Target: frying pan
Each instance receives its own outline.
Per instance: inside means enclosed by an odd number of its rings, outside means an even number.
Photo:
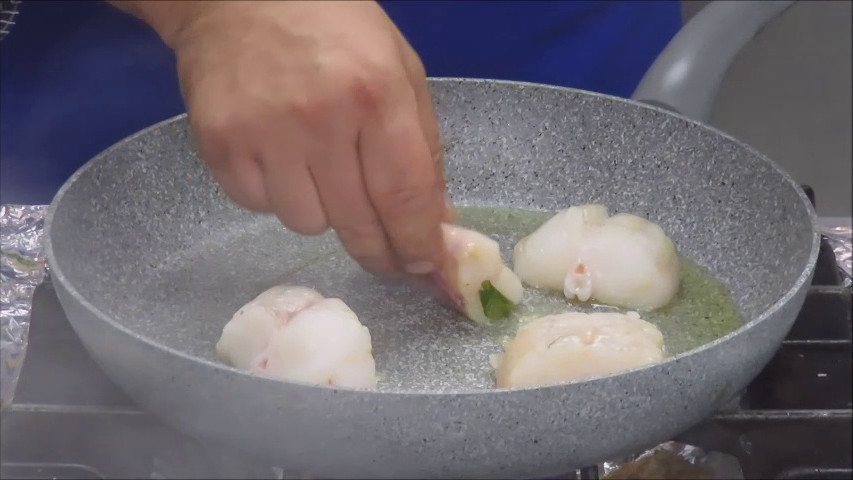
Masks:
[[[497,341],[457,315],[405,286],[387,284],[364,272],[344,254],[333,234],[303,238],[282,227],[274,217],[243,212],[225,198],[197,156],[183,116],[157,124],[111,147],[82,167],[62,188],[50,206],[47,222],[47,254],[59,299],[81,341],[110,378],[145,409],[189,435],[236,447],[286,468],[288,472],[323,477],[411,478],[416,477],[544,477],[650,447],[701,421],[746,386],[772,357],[800,310],[818,251],[814,210],[795,182],[769,159],[739,141],[674,111],[705,119],[720,76],[741,45],[785,6],[777,2],[713,3],[693,19],[673,41],[640,85],[635,98],[658,106],[570,89],[506,81],[430,79],[444,143],[449,192],[457,204],[554,210],[581,203],[602,203],[614,210],[638,213],[661,225],[684,255],[707,269],[730,290],[747,323],[724,337],[649,366],[596,379],[540,388],[497,390],[478,379]],[[365,392],[263,379],[220,363],[212,352],[223,325],[236,309],[264,289],[281,282],[305,284],[346,301],[371,330],[378,369],[386,378],[379,391]]]

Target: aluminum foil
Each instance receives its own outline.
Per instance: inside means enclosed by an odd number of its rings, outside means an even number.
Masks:
[[[33,292],[43,280],[47,273],[42,240],[44,222],[47,206],[13,205],[1,205],[0,210],[0,234],[2,249],[0,253],[0,331],[0,398],[0,406],[4,411],[12,401],[26,351]]]
[[[600,478],[609,480],[614,479],[722,479],[739,480],[744,478],[743,472],[737,457],[717,452],[707,452],[698,447],[676,442],[667,442],[621,462],[608,462],[598,467]]]
[[[839,268],[842,274],[844,286],[849,288],[853,283],[853,226],[847,225],[839,225],[835,226],[827,225],[821,227],[821,233],[834,252]]]

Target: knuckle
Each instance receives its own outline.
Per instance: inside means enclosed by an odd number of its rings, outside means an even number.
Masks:
[[[433,189],[426,185],[412,185],[400,185],[389,189],[379,194],[377,201],[380,210],[384,216],[392,220],[404,218],[422,211],[428,208],[430,202],[433,200],[432,195]]]
[[[385,237],[381,224],[376,219],[360,222],[354,222],[338,225],[335,229],[348,254],[360,264],[367,271],[378,274],[392,274],[397,272],[397,266]]]
[[[350,94],[357,105],[364,109],[373,110],[377,109],[383,105],[400,82],[401,77],[396,68],[386,62],[370,61],[364,61],[349,73],[348,88]]]
[[[311,93],[292,94],[287,101],[287,108],[293,115],[311,124],[322,124],[328,117],[331,110],[330,105],[331,101],[328,95],[324,95],[320,91]]]
[[[240,131],[244,129],[242,119],[241,121],[236,113],[199,116],[189,119],[193,140],[201,157],[212,164],[222,166],[233,163],[232,152],[243,142],[239,141],[241,137]]]
[[[409,272],[417,274],[428,273],[430,269],[430,263],[433,267],[439,264],[442,256],[439,244],[434,237],[422,233],[412,239],[407,239],[396,248],[396,253],[401,262],[406,265]]]
[[[374,238],[380,237],[382,233],[382,229],[380,223],[375,220],[367,220],[365,221],[353,221],[341,222],[334,227],[340,234],[349,238],[357,239]]]
[[[385,254],[384,243],[384,233],[381,226],[378,221],[369,220],[365,222],[349,222],[336,226],[335,229],[338,235],[347,248],[350,254],[355,257],[375,257]]]
[[[193,129],[197,131],[200,136],[207,138],[226,138],[230,137],[246,123],[244,116],[238,109],[231,108],[227,109],[212,110],[193,112],[190,115],[190,121]]]

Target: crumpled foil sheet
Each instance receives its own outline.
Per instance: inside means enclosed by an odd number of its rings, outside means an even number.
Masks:
[[[821,228],[821,233],[834,252],[838,265],[843,277],[843,285],[849,288],[853,283],[853,226],[827,226]]]
[[[0,210],[0,233],[2,249],[0,253],[0,317],[0,373],[0,407],[4,410],[11,404],[26,351],[33,292],[47,274],[42,238],[47,205],[1,205]]]
[[[608,462],[601,465],[598,470],[600,478],[608,480],[623,479],[676,479],[680,480],[695,479],[715,479],[740,480],[744,478],[743,471],[737,458],[731,455],[715,452],[707,452],[695,446],[669,441],[640,454],[620,462]]]

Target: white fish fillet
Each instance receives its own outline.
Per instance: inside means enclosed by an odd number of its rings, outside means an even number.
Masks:
[[[359,321],[356,314],[340,299],[326,298],[316,291],[307,287],[280,285],[266,290],[241,308],[224,327],[216,348],[219,357],[230,365],[282,380],[369,390],[377,385],[370,333]]]
[[[497,242],[484,234],[455,225],[443,224],[444,238],[450,261],[441,275],[449,294],[458,308],[470,319],[479,324],[489,323],[490,319],[486,315],[479,294],[484,281],[489,281],[495,289],[514,305],[521,301],[523,290],[521,282],[514,272],[504,265]]]
[[[529,235],[518,242],[513,253],[513,270],[523,282],[534,287],[560,291],[569,299],[576,299],[583,302],[589,301],[643,311],[656,309],[669,303],[677,293],[680,281],[678,256],[674,244],[659,226],[641,217],[624,213],[609,216],[606,208],[600,205],[584,205],[569,208],[558,213]]]
[[[603,376],[657,362],[664,358],[664,345],[662,333],[653,325],[641,319],[638,313],[632,312],[626,314],[605,312],[587,314],[578,312],[540,317],[523,325],[514,338],[507,342],[504,351],[493,360],[496,365],[496,383],[498,388],[516,388],[557,384]]]

